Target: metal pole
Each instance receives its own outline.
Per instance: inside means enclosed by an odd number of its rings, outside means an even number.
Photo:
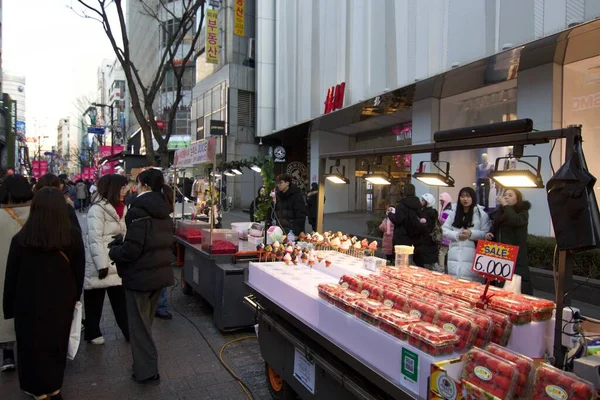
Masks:
[[[327,158],[320,158],[318,171],[319,177],[319,189],[318,193],[317,214],[317,232],[323,232],[324,216],[325,187],[325,177],[324,177],[326,166]]]
[[[110,124],[111,134],[111,155],[114,155],[114,124],[113,119],[114,115],[114,104],[109,105],[111,112],[110,116],[111,120]]]

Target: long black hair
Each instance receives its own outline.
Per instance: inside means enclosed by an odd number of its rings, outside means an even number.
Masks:
[[[174,194],[172,189],[167,185],[165,183],[163,173],[153,167],[140,173],[137,178],[138,182],[149,187],[153,192],[157,192],[162,194],[165,201],[169,206],[172,212],[174,209]]]
[[[47,173],[39,178],[33,190],[35,194],[36,192],[45,187],[54,187],[60,189],[62,184],[61,180],[55,175],[51,173]]]
[[[473,221],[473,215],[475,207],[477,207],[476,202],[476,193],[474,189],[470,187],[463,187],[459,192],[454,220],[452,226],[457,228],[466,229],[470,228],[474,226]],[[468,212],[465,213],[464,208],[460,201],[460,197],[464,194],[469,195],[472,199],[472,204],[469,208]]]
[[[127,178],[124,176],[116,174],[108,174],[110,175],[105,175],[100,178],[97,183],[97,191],[93,197],[93,203],[104,199],[114,207],[116,207],[121,201],[120,192],[122,187],[127,186],[128,182]]]
[[[26,247],[31,247],[40,249],[46,251],[64,249],[71,245],[71,225],[64,197],[60,189],[53,187],[44,187],[37,191],[31,205],[30,214],[21,231],[23,242]]]
[[[33,193],[27,179],[19,175],[11,175],[6,177],[0,185],[0,204],[21,204],[26,203],[33,198]]]

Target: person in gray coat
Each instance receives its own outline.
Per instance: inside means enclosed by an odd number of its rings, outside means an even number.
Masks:
[[[76,187],[76,192],[77,200],[79,204],[79,209],[80,213],[85,211],[86,200],[89,196],[89,192],[87,187],[84,182],[80,180],[80,181],[77,182]]]

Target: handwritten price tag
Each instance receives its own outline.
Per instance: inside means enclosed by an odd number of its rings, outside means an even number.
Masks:
[[[485,241],[478,241],[478,242],[471,270],[487,278],[501,280],[512,280],[518,253],[520,247],[500,243]]]

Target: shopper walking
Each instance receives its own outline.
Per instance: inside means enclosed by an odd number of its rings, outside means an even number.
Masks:
[[[33,195],[30,185],[24,177],[12,175],[6,178],[0,188],[0,225],[2,228],[0,231],[0,291],[4,291],[4,281],[10,245],[13,236],[18,233],[29,216],[30,208],[30,202],[33,197]],[[8,320],[0,319],[0,348],[3,354],[2,363],[0,370],[5,371],[14,370],[15,366],[14,346],[16,337],[13,320]],[[0,302],[2,295],[0,292]]]
[[[127,310],[133,360],[133,371],[132,378],[139,383],[158,383],[160,379],[158,371],[158,352],[152,336],[152,326],[161,289],[173,285],[174,279],[171,266],[173,234],[173,224],[169,214],[173,212],[174,197],[172,190],[165,184],[162,173],[154,168],[141,172],[137,179],[137,189],[138,195],[131,205],[126,217],[127,231],[123,243],[118,239],[110,245],[110,258],[115,262],[126,291]]]
[[[82,181],[81,180],[77,182],[76,187],[76,193],[79,206],[79,210],[80,212],[84,212],[85,211],[86,199],[89,197],[89,193],[86,184]]]
[[[494,221],[492,231],[486,235],[486,240],[494,240],[501,243],[518,246],[519,249],[515,266],[515,274],[521,275],[521,292],[524,294],[533,295],[533,289],[529,267],[529,261],[527,247],[528,227],[529,211],[531,208],[531,203],[525,200],[521,192],[515,188],[505,189],[504,195],[498,199],[500,206],[496,211],[494,215]]]
[[[452,200],[451,196],[447,192],[443,192],[439,197],[440,207],[440,215],[439,217],[440,223],[443,227],[443,225],[450,214],[452,210]],[[447,264],[446,259],[448,252],[450,244],[450,240],[447,238],[445,236],[440,244],[438,260],[438,265],[440,266],[440,270],[447,272]]]
[[[414,258],[415,265],[423,267],[438,272],[443,271],[439,266],[438,262],[439,250],[439,245],[442,239],[438,213],[434,207],[436,203],[433,194],[427,193],[421,196],[421,200],[422,208],[419,214],[422,231],[417,246],[415,247]],[[439,242],[436,234],[440,231]]]
[[[63,192],[64,186],[60,179],[54,174],[48,173],[39,178],[33,190],[35,193],[41,189],[45,187],[55,187]],[[65,197],[65,201],[70,222],[75,227],[81,232],[81,227],[74,208],[73,208]]]
[[[396,208],[389,211],[387,215],[392,223],[394,224],[393,245],[419,246],[419,237],[421,233],[421,228],[418,215],[422,207],[420,199],[415,195],[416,191],[414,185],[409,183],[404,185],[401,194],[401,198]]]
[[[275,209],[276,222],[287,235],[290,230],[297,236],[304,231],[307,215],[307,211],[304,197],[301,190],[297,186],[293,184],[290,175],[282,174],[276,177],[277,189]]]
[[[475,254],[476,244],[477,240],[483,240],[490,229],[490,220],[483,208],[475,203],[476,195],[474,190],[470,187],[463,187],[459,193],[459,201],[447,218],[443,226],[443,235],[451,242],[448,254],[448,274],[475,281],[483,281],[476,273],[471,271],[472,262]]]
[[[126,210],[124,202],[127,186],[127,179],[121,175],[112,174],[103,176],[98,183],[98,188],[92,197],[92,203],[87,215],[88,232],[86,242],[86,264],[84,285],[85,329],[84,339],[93,344],[100,345],[104,344],[105,340],[100,329],[100,324],[105,296],[107,293],[118,326],[126,340],[129,341],[129,332],[127,320],[125,292],[116,268],[110,259],[108,244],[113,241],[115,236],[124,236],[126,232],[125,216]]]
[[[385,255],[387,260],[392,264],[395,262],[394,257],[393,237],[394,229],[394,225],[387,215],[383,220],[379,226],[379,230],[383,233],[382,245],[382,249]],[[387,209],[389,209],[391,205],[387,204]]]
[[[62,399],[60,392],[63,381],[70,331],[75,303],[80,298],[84,273],[84,248],[80,232],[70,224],[63,194],[58,188],[46,187],[37,192],[31,205],[30,214],[22,229],[12,238],[6,269],[3,300],[4,318],[14,320],[17,345],[17,365],[21,390],[38,398]]]

